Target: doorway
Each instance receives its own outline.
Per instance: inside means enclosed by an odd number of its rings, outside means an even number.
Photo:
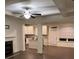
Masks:
[[[57,29],[58,31],[57,26],[53,26],[55,27],[49,27],[49,45],[52,46],[57,46],[57,38],[58,33]]]

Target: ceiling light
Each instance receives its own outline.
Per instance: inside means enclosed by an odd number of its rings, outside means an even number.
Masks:
[[[26,19],[30,19],[31,15],[29,11],[27,11],[29,10],[25,11],[24,16]]]
[[[31,16],[27,14],[26,14],[24,16],[26,19],[30,19]]]

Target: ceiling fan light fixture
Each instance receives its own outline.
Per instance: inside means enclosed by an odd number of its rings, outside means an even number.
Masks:
[[[30,19],[31,15],[27,14],[26,14],[23,16],[27,19]]]
[[[29,12],[30,11],[25,11],[24,16],[26,19],[30,19],[31,15]]]

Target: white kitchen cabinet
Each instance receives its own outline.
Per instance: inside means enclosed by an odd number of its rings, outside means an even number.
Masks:
[[[42,27],[42,35],[47,35],[47,27],[48,26],[44,25]],[[37,31],[38,32],[36,27],[35,30],[35,35],[37,35]]]
[[[34,34],[34,26],[25,26],[25,34]]]

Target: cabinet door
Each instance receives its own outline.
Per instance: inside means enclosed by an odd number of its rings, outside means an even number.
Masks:
[[[47,35],[47,27],[48,26],[44,25],[42,27],[42,35]],[[36,27],[35,29],[35,33],[37,36],[38,31]]]
[[[42,26],[42,33],[43,35],[47,35],[47,26],[43,25],[45,26]]]
[[[26,34],[34,34],[34,27],[32,26],[26,26],[25,30]]]

